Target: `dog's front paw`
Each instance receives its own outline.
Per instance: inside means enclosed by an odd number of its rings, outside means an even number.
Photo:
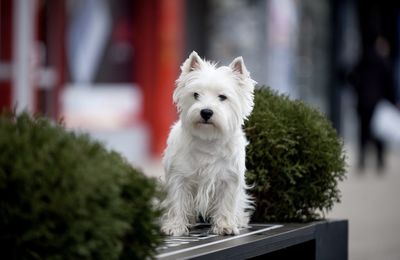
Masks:
[[[165,235],[175,236],[179,236],[188,235],[189,233],[189,231],[187,227],[185,226],[163,226],[161,229],[162,233],[167,234]]]
[[[220,235],[238,235],[239,233],[239,231],[237,227],[236,226],[224,225],[214,225],[211,230],[212,233]]]

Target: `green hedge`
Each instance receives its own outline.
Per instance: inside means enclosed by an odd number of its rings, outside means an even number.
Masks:
[[[134,169],[117,153],[107,151],[102,144],[90,140],[88,136],[67,132],[62,125],[52,123],[43,118],[33,118],[26,114],[16,116],[11,113],[3,113],[0,118],[0,249],[1,259],[143,259],[154,256],[155,248],[160,241],[157,219],[159,212],[152,206],[159,194],[155,181],[146,177],[140,172]]]
[[[278,94],[269,88],[262,88],[255,91],[255,107],[245,126],[245,132],[250,143],[247,147],[246,163],[247,171],[247,181],[255,185],[251,192],[256,202],[256,210],[252,218],[253,221],[308,221],[323,217],[323,214],[331,209],[335,203],[340,201],[340,194],[337,183],[345,178],[345,157],[343,143],[330,123],[323,114],[298,100],[290,100],[287,96]]]

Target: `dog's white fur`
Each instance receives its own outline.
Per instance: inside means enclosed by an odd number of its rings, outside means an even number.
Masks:
[[[235,58],[229,66],[218,66],[202,59],[193,51],[181,67],[181,74],[176,82],[176,86],[173,96],[173,100],[177,107],[179,114],[179,120],[172,128],[168,139],[163,161],[166,174],[167,196],[162,205],[165,210],[162,220],[162,230],[165,234],[179,236],[188,233],[188,228],[195,223],[199,215],[211,221],[213,233],[226,235],[239,233],[239,228],[247,226],[252,208],[252,199],[246,194],[245,171],[245,148],[247,141],[243,132],[242,126],[246,117],[250,115],[253,107],[253,93],[255,84],[245,66],[242,57]],[[214,112],[209,120],[205,120],[200,113],[202,109],[209,109]]]

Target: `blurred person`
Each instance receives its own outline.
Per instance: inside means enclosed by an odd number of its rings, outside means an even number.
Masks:
[[[376,154],[378,170],[383,170],[385,165],[384,158],[385,150],[385,146],[382,140],[373,135],[371,128],[371,121],[375,108],[379,101],[385,99],[395,104],[395,98],[394,75],[389,57],[390,50],[390,46],[387,40],[383,36],[378,36],[364,47],[363,54],[358,63],[350,74],[349,80],[355,89],[357,97],[357,111],[359,118],[359,152],[358,165],[360,170],[364,170],[366,156],[367,146],[369,142],[374,146]]]

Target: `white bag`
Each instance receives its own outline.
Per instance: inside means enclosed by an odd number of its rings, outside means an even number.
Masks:
[[[400,110],[396,106],[385,100],[381,100],[377,105],[373,114],[371,122],[371,128],[372,134],[379,138],[383,141],[389,144],[393,144],[399,147],[400,143]]]

